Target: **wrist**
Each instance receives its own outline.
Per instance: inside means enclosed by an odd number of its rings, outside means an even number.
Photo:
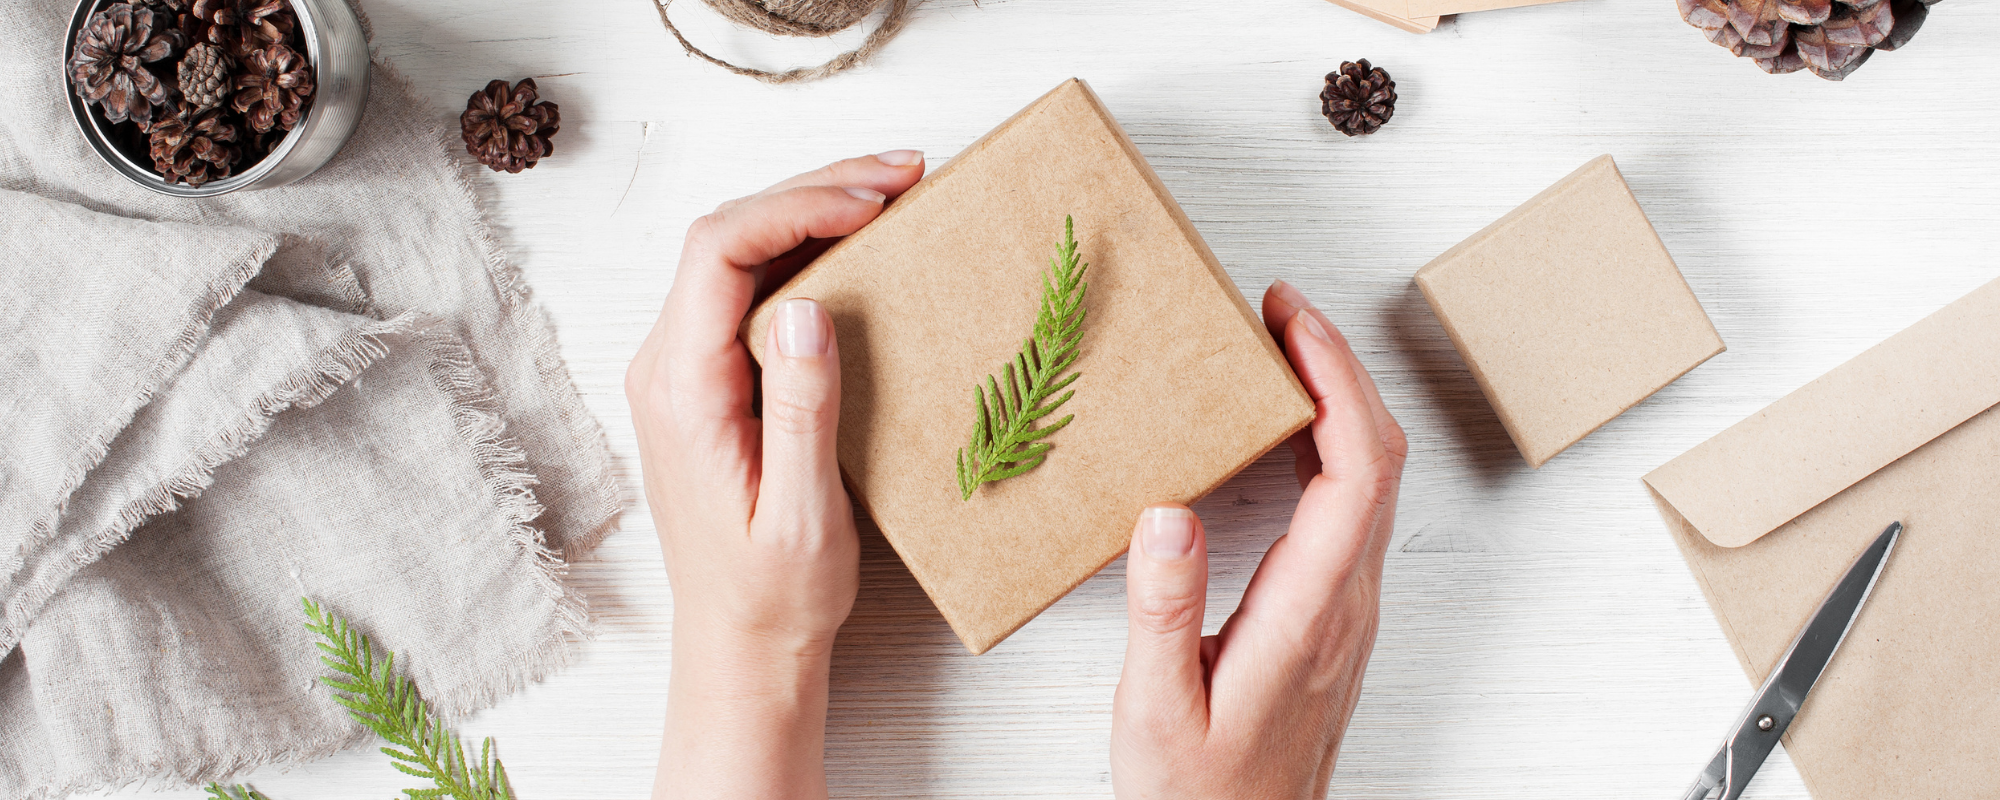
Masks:
[[[820,625],[786,624],[768,620],[746,620],[727,614],[697,608],[677,606],[674,613],[673,640],[676,659],[684,653],[702,660],[726,664],[739,662],[768,671],[824,671],[829,661],[838,627],[823,631]]]
[[[683,618],[676,613],[669,694],[669,716],[655,797],[660,798],[825,798],[823,755],[830,647],[781,637],[760,636]]]

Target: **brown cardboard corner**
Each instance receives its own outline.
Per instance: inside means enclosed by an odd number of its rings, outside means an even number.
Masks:
[[[865,508],[970,652],[984,653],[1126,550],[1139,509],[1156,502],[1192,502],[1311,421],[1315,409],[1254,312],[1115,120],[1084,83],[1072,79],[1040,98],[893,203],[881,216],[819,257],[750,315],[744,338],[758,357],[772,304],[791,297],[814,297],[826,308],[836,330],[843,381],[838,457],[854,498]],[[1010,359],[1033,322],[1040,278],[1067,216],[1074,216],[1080,255],[1089,266],[1088,316],[1073,399],[1061,410],[1076,420],[1054,436],[1048,460],[1029,473],[980,488],[971,500],[961,500],[951,470],[973,417],[972,388]]]
[[[1570,1],[1568,0],[1405,0],[1408,6],[1407,14],[1412,16],[1431,15],[1446,15],[1505,9]]]
[[[1062,82],[976,140],[938,169],[929,172],[915,185],[887,204],[881,214],[869,225],[877,225],[901,213],[901,208],[920,197],[974,153],[980,152],[990,141],[1004,133],[1025,118],[1043,108],[1064,92],[1081,90],[1088,93],[1088,88],[1080,78],[1072,77]],[[806,278],[815,267],[823,263],[833,263],[833,257],[855,237],[846,237],[829,248],[754,307],[739,326],[738,334],[755,360],[761,362],[764,337],[774,299],[786,295],[786,290]]]
[[[1610,156],[1597,157],[1438,256],[1414,275],[1414,280],[1526,462],[1536,468],[1694,368],[1727,349]]]
[[[1089,100],[1091,105],[1111,132],[1177,226],[1199,255],[1221,293],[1231,300],[1246,326],[1261,334],[1257,339],[1269,357],[1280,363],[1288,364],[1285,354],[1263,322],[1261,315],[1237,288],[1234,281],[1155,171],[1099,97],[1081,79],[1071,79]],[[1310,422],[1314,414],[1312,400],[1296,375],[1287,368],[1286,373],[1302,407],[1306,409],[1305,421],[1294,432]],[[1248,465],[1248,460],[1236,470]],[[1227,480],[1227,475],[1215,485]]]
[[[1437,15],[1424,16],[1412,16],[1406,13],[1407,0],[1329,0],[1334,4],[1376,20],[1412,33],[1423,34],[1434,30],[1440,22]]]

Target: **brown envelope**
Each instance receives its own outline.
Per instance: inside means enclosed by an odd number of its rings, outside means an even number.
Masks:
[[[2000,282],[1995,280],[1648,474],[1645,480],[1752,683],[1761,681],[1855,555],[1892,520],[1907,526],[1865,609],[1783,741],[1817,800],[1991,797],[2000,788],[2000,409]]]

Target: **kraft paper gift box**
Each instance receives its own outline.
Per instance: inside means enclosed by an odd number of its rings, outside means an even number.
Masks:
[[[1862,611],[1782,741],[1816,800],[1994,797],[2000,790],[2000,529],[2000,297],[2000,280],[1976,290],[1645,476],[1645,481],[1753,686],[1762,681],[1852,559],[1892,520],[1906,526]]]
[[[1595,159],[1431,262],[1416,274],[1415,281],[1526,461],[1534,468],[1726,348],[1620,174],[1610,155]]]
[[[1083,81],[1070,80],[1038,100],[893,202],[878,219],[821,255],[753,312],[744,329],[745,344],[760,359],[773,303],[806,296],[824,305],[835,327],[844,384],[837,450],[846,483],[970,651],[985,652],[1125,551],[1141,508],[1162,501],[1192,503],[1310,422],[1315,410],[1262,323],[1117,122]],[[1086,316],[1073,398],[1046,422],[1074,413],[1075,421],[1046,439],[1054,447],[1040,467],[960,497],[954,460],[973,432],[976,384],[1001,371],[1033,329],[1044,273],[1071,215],[1087,274]]]

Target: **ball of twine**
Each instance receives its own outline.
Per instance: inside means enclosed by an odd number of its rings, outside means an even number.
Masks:
[[[868,36],[860,46],[819,65],[776,72],[739,66],[710,55],[693,45],[672,22],[666,10],[673,0],[654,0],[663,24],[688,53],[737,74],[776,84],[815,80],[843,71],[864,62],[902,29],[911,0],[703,0],[707,5],[729,20],[774,35],[808,37],[826,37],[852,27],[878,9],[887,6],[888,10],[880,26]]]

